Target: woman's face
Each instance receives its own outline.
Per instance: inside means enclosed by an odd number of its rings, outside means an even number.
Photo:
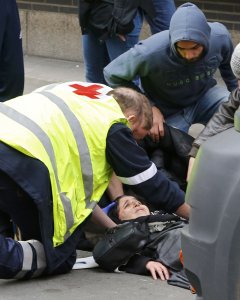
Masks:
[[[134,197],[132,196],[123,196],[119,201],[118,212],[118,216],[121,221],[126,220],[134,219],[142,216],[146,216],[150,214],[150,212],[147,206],[142,204],[141,202]]]

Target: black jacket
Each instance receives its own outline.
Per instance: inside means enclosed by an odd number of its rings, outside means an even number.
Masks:
[[[125,266],[120,267],[120,270],[130,273],[144,275],[150,275],[149,271],[145,268],[148,261],[158,261],[168,267],[171,273],[170,278],[167,283],[185,288],[189,288],[189,283],[180,261],[181,239],[181,232],[186,223],[182,221],[177,217],[173,215],[165,214],[158,214],[145,217],[135,219],[140,222],[147,222],[150,230],[150,234],[149,241],[142,251],[138,254],[134,255],[128,262]]]
[[[177,182],[181,189],[185,191],[187,186],[186,179],[189,160],[189,151],[191,150],[192,144],[194,140],[193,137],[182,131],[176,128],[169,126],[164,122],[164,137],[161,138],[159,142],[154,143],[148,135],[144,140],[140,142],[140,146],[144,148],[148,155],[151,161],[155,163],[156,167],[162,172],[171,180]]]
[[[90,31],[94,33],[101,40],[103,40],[116,35],[116,34],[120,34],[124,35],[130,33],[134,29],[134,25],[133,20],[137,12],[137,9],[140,8],[144,10],[149,16],[153,18],[155,14],[153,3],[149,0],[147,1],[141,0],[79,0],[79,20],[82,34],[86,34]]]
[[[206,141],[209,137],[213,136],[234,126],[234,116],[235,112],[239,109],[240,99],[240,88],[236,88],[230,95],[228,101],[220,105],[220,106],[217,112],[215,113],[199,136],[194,140],[193,145],[193,146],[190,152],[190,156],[195,157],[201,144]]]

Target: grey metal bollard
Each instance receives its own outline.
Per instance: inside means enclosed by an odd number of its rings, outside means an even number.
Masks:
[[[190,203],[191,209],[189,227],[182,233],[182,244],[184,264],[188,278],[197,291],[197,300],[235,300],[240,299],[240,133],[233,128],[213,137],[203,144],[198,154],[186,193],[186,202]]]

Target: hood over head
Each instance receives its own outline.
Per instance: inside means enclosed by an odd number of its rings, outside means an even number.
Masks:
[[[203,12],[195,5],[191,3],[186,3],[178,7],[171,19],[169,30],[171,47],[176,54],[175,44],[180,41],[193,41],[204,46],[204,53],[208,52],[209,46],[209,42],[211,29]]]

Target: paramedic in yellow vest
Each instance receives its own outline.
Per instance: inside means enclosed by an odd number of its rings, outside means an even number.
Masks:
[[[58,274],[70,271],[76,259],[76,246],[83,231],[83,225],[90,219],[104,228],[116,226],[104,213],[97,204],[108,185],[113,169],[119,179],[138,193],[151,200],[151,204],[157,209],[164,209],[169,212],[173,212],[188,218],[189,208],[184,202],[184,194],[177,185],[167,179],[148,158],[143,149],[139,147],[134,139],[141,139],[148,133],[152,125],[152,111],[149,103],[145,96],[127,88],[120,88],[113,90],[103,85],[78,82],[67,82],[43,87],[31,93],[0,104],[0,216],[2,220],[10,218],[21,230],[23,240],[19,241],[9,238],[1,229],[0,238],[0,278],[22,278],[26,279],[46,274]]]

